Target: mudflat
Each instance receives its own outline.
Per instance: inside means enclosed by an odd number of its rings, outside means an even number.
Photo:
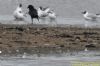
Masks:
[[[12,54],[21,53],[25,52],[30,54],[32,53],[36,53],[40,50],[41,51],[46,51],[50,52],[50,50],[54,51],[55,49],[57,50],[59,49],[68,51],[67,50],[67,49],[72,50],[84,50],[85,46],[89,44],[93,44],[95,46],[93,47],[92,48],[92,49],[96,49],[96,50],[100,48],[100,28],[89,28],[73,27],[71,26],[67,27],[47,27],[39,26],[35,27],[37,26],[27,25],[2,25],[1,23],[0,28],[0,51],[2,51],[2,54]],[[91,49],[91,46],[90,48]]]

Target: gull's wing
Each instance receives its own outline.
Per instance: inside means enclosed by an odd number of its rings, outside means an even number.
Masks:
[[[93,19],[95,19],[97,18],[97,15],[93,14],[91,14],[91,13],[86,16]]]

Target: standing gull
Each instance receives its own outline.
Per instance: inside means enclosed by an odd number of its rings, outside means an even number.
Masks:
[[[55,22],[56,27],[57,25],[57,19],[56,21],[57,16],[55,12],[52,10],[49,12],[48,11],[48,16],[50,20],[50,22]]]
[[[41,5],[38,9],[38,15],[40,19],[44,22],[45,22],[47,17],[48,17],[48,13],[50,10],[50,8],[46,7],[47,8],[43,8]]]
[[[100,15],[98,14],[94,14],[87,12],[89,11],[86,11],[82,12],[84,19],[87,21],[96,21],[97,18],[100,17]],[[86,28],[88,26],[86,21],[85,25]]]
[[[46,8],[45,10],[40,6],[38,9],[38,15],[41,19],[41,17],[45,17],[48,16],[48,12]]]
[[[14,12],[13,17],[14,15],[15,20],[24,20],[25,14],[23,12],[22,8],[22,4],[19,4],[15,11]]]
[[[86,20],[90,20],[95,21],[99,16],[100,18],[100,15],[98,14],[93,14],[86,11],[82,12],[83,15]]]
[[[49,17],[51,22],[56,20],[56,16],[57,17],[55,12],[53,10],[49,12],[48,13],[48,17]]]

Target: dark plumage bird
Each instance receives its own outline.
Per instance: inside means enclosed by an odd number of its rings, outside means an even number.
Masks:
[[[29,10],[28,14],[31,16],[32,23],[33,25],[33,18],[36,18],[39,22],[39,18],[37,9],[35,9],[33,5],[28,5],[28,7],[27,7]]]

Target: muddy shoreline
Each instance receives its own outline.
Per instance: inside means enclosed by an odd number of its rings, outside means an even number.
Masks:
[[[31,25],[2,25],[1,23],[0,28],[0,51],[2,51],[2,54],[23,54],[25,52],[29,54],[42,53],[58,52],[59,49],[62,52],[67,52],[69,50],[76,51],[80,51],[85,49],[87,44],[92,44],[96,47],[88,48],[94,50],[99,50],[100,46],[100,28],[87,28],[71,27],[73,26],[67,27],[46,27],[40,26],[42,27],[37,26],[37,28],[35,25],[35,27]]]

